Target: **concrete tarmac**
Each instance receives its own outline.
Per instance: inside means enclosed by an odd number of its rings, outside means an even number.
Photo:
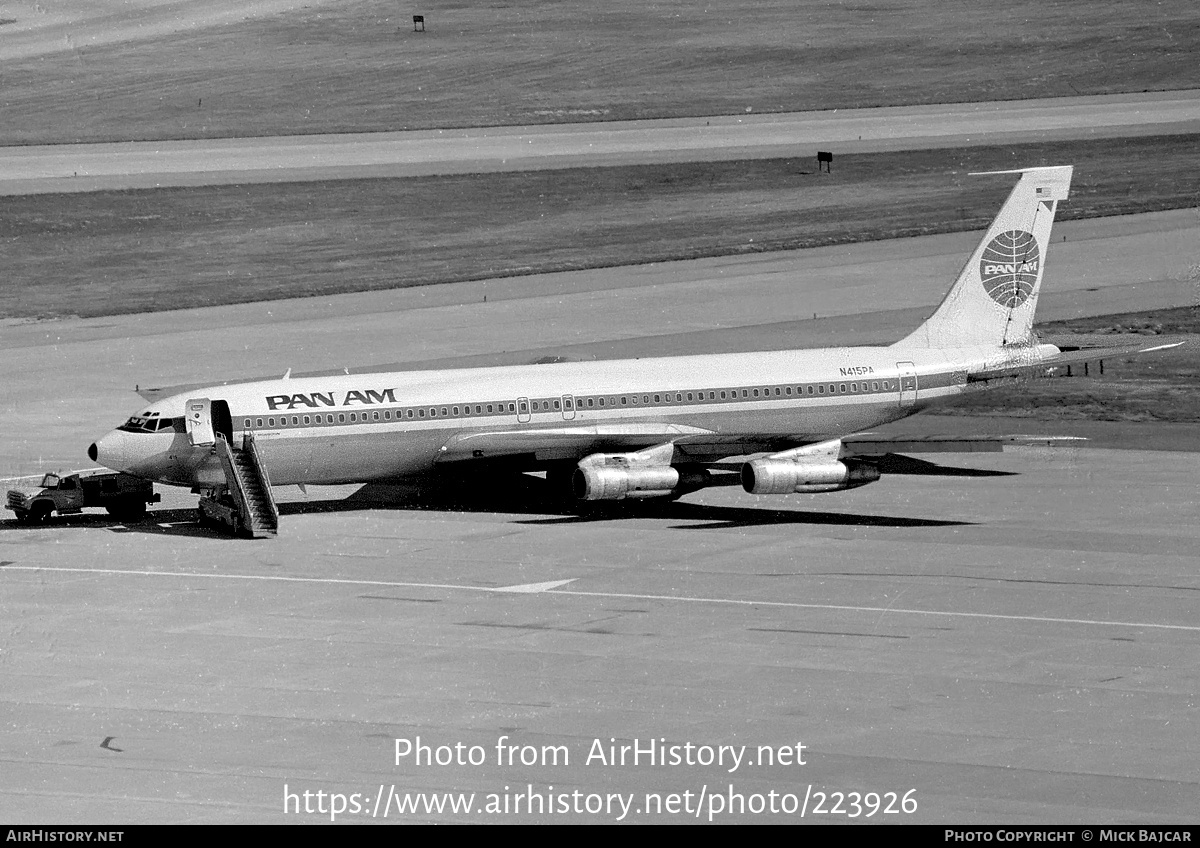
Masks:
[[[789,157],[812,158],[819,149],[839,154],[1023,143],[1049,140],[1200,133],[1200,89],[1140,94],[1102,95],[1030,100],[637,121],[259,138],[0,147],[0,195],[177,186],[416,176],[615,165]]]
[[[470,489],[333,491],[285,504],[280,538],[256,543],[220,537],[191,524],[190,498],[170,496],[150,522],[126,526],[99,516],[79,517],[38,529],[0,526],[0,576],[4,590],[0,806],[9,822],[72,823],[330,821],[333,792],[344,795],[342,821],[797,821],[807,795],[806,821],[842,821],[830,793],[879,793],[874,821],[940,823],[1195,823],[1198,692],[1200,688],[1198,454],[1025,449],[953,459],[941,475],[894,475],[861,490],[824,496],[756,497],[731,489],[707,490],[678,503],[576,516],[560,513],[533,478],[475,481]],[[472,812],[396,811],[418,793],[474,793]],[[679,765],[619,760],[619,746],[676,748]],[[709,762],[720,746],[744,747],[741,764]],[[728,813],[728,803],[770,807],[772,791],[779,814]],[[433,765],[395,754],[420,741]],[[767,752],[797,755],[805,761],[767,764]]]

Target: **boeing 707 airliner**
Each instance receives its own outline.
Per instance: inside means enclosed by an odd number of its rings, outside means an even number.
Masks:
[[[390,481],[452,469],[510,468],[519,471],[545,471],[564,495],[585,501],[678,496],[712,485],[737,484],[756,494],[826,492],[854,488],[879,479],[878,457],[900,450],[978,450],[981,440],[896,441],[864,432],[1021,372],[1071,362],[1056,346],[1040,343],[1032,329],[1056,206],[1068,197],[1072,166],[993,172],[1020,176],[1007,200],[935,313],[909,336],[890,346],[837,348],[301,378],[216,385],[157,400],[88,448],[90,458],[111,469],[209,494],[229,485],[229,464],[219,461],[217,443],[253,445],[269,486]],[[729,473],[729,457],[748,457]]]

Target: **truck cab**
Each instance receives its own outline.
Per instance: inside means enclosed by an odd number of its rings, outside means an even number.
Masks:
[[[85,507],[103,507],[113,516],[122,520],[135,520],[145,515],[147,504],[161,501],[161,495],[154,493],[152,482],[121,473],[104,473],[63,475],[47,472],[36,490],[10,489],[7,494],[6,508],[14,511],[17,521],[23,523],[43,523],[55,512],[61,515],[81,513]]]

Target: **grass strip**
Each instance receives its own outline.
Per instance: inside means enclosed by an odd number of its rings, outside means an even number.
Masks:
[[[1060,218],[1071,219],[1200,206],[1200,136],[1162,137],[839,156],[835,174],[817,173],[812,161],[788,159],[597,168],[437,177],[185,188],[11,197],[0,203],[0,231],[6,258],[0,317],[27,318],[128,313],[372,290],[505,276],[835,244],[984,228],[1010,189],[1004,181],[967,178],[968,171],[1069,163],[1077,165],[1071,200],[1060,208]]]

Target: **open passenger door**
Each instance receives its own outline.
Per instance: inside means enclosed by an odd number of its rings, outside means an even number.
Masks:
[[[186,403],[185,427],[191,444],[195,446],[214,445],[215,439],[212,417],[212,404],[209,398],[188,399]]]

